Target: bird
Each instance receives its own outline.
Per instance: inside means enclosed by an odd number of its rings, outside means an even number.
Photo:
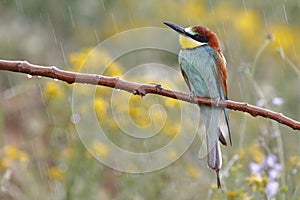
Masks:
[[[219,40],[216,34],[211,30],[204,26],[192,26],[185,28],[182,27],[170,22],[164,22],[164,24],[176,31],[179,35],[179,40],[181,49],[178,56],[178,60],[183,77],[190,91],[190,97],[199,96],[201,97],[212,98],[216,104],[221,100],[228,100],[227,77],[226,60],[222,53]],[[222,122],[221,118],[224,112],[230,143],[232,145],[230,128],[228,110],[225,108],[211,107],[199,104],[201,117],[205,127],[207,148],[207,165],[216,172],[217,182],[217,187],[221,189],[221,184],[219,172],[222,165],[222,159],[220,143],[227,146],[226,140],[220,126]]]

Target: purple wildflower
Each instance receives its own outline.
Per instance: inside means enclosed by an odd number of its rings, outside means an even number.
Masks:
[[[268,167],[272,168],[277,162],[277,157],[276,156],[271,154],[272,155],[267,156],[264,161],[267,167]]]
[[[278,159],[276,155],[270,154],[272,155],[268,155],[261,163],[256,163],[252,162],[249,164],[249,168],[252,174],[257,174],[255,175],[261,176],[261,175],[263,172],[268,176],[269,182],[265,188],[265,192],[268,198],[269,199],[278,193],[279,189],[279,184],[276,179],[280,177],[282,169],[282,166],[278,163]]]
[[[284,102],[283,98],[279,97],[274,97],[272,100],[272,104],[277,106],[281,106]]]
[[[249,166],[251,173],[252,173],[256,175],[261,176],[262,169],[262,165],[257,163],[251,162],[249,165]]]
[[[267,185],[265,189],[266,194],[268,199],[269,199],[275,195],[276,195],[279,190],[279,183],[276,181],[270,181]]]

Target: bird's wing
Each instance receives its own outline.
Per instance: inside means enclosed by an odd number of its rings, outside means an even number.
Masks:
[[[179,60],[181,71],[185,81],[187,84],[190,90],[194,95],[201,96],[206,96],[206,94],[209,94],[209,90],[208,86],[205,81],[203,76],[195,66],[191,60],[193,56],[192,55],[190,60],[189,54],[188,54],[184,56],[183,57],[179,56]]]
[[[211,53],[211,59],[213,59],[214,66],[213,64],[212,67],[212,68],[214,76],[218,86],[220,98],[223,99],[227,99],[227,74],[226,70],[225,61],[223,60],[223,56],[220,55],[216,50],[212,49],[211,50],[210,55]]]
[[[185,72],[182,68],[181,66],[181,72],[184,79],[190,91],[191,91],[191,87],[189,81],[189,80]]]
[[[226,61],[222,53],[216,52],[218,51],[213,50],[212,55],[214,59],[215,65],[213,65],[213,69],[216,80],[218,84],[222,86],[219,90],[221,98],[223,97],[226,100],[228,100],[227,95],[227,78]],[[232,145],[231,133],[230,128],[228,111],[225,107],[224,110],[224,114],[229,136],[230,144]]]

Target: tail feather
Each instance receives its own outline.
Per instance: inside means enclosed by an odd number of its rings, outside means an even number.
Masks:
[[[216,170],[217,180],[217,187],[220,188],[221,188],[221,184],[219,174],[219,170]]]
[[[220,144],[218,140],[215,141],[217,142],[209,144],[209,142],[208,141],[207,150],[208,150],[207,159],[208,166],[212,169],[215,170],[217,178],[217,184],[219,189],[221,186],[219,174],[219,171],[222,165],[222,157],[221,153]],[[212,145],[214,146],[211,146]]]
[[[211,169],[215,170],[219,170],[221,168],[222,162],[222,157],[221,153],[220,144],[217,140],[215,143],[210,143],[210,145],[208,141],[207,150],[207,159],[208,165]]]
[[[221,187],[219,173],[219,171],[222,165],[222,158],[220,144],[226,145],[227,143],[223,135],[219,126],[220,125],[220,121],[222,114],[222,109],[217,108],[213,108],[205,106],[201,106],[201,113],[202,119],[205,125],[206,130],[207,152],[207,160],[208,166],[212,169],[216,171],[218,187]]]
[[[225,146],[227,146],[227,143],[225,138],[220,128],[219,129],[219,141]]]
[[[226,123],[228,131],[228,134],[231,147],[232,146],[232,142],[231,135],[230,126],[229,119],[228,110],[225,108],[223,109]]]

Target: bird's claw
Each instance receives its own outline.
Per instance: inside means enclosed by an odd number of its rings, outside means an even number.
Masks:
[[[189,98],[192,103],[194,100],[195,95],[196,96],[194,92],[195,91],[191,91],[189,95]]]
[[[213,98],[213,104],[217,107],[218,107],[221,99],[220,97],[215,97],[217,98]]]

